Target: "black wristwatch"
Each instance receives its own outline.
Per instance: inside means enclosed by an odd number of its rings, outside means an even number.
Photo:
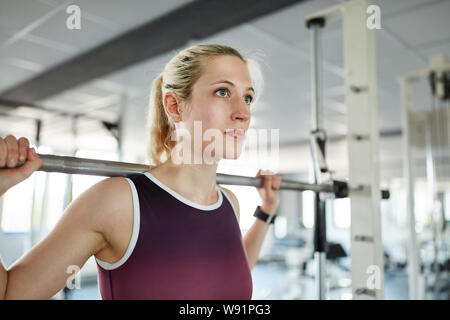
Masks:
[[[255,211],[253,215],[255,217],[259,219],[268,224],[274,224],[274,223],[276,216],[277,215],[270,215],[264,212],[260,209],[260,206],[258,206]]]

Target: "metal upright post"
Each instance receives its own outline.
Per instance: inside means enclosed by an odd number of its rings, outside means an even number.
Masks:
[[[408,229],[409,237],[407,252],[408,252],[408,262],[409,298],[413,300],[418,300],[421,296],[419,280],[420,272],[420,261],[415,224],[416,222],[414,210],[414,183],[415,179],[411,145],[410,123],[411,95],[411,91],[409,79],[405,78],[401,78],[400,80],[402,99],[402,128],[403,150],[404,154],[403,159],[404,174],[407,193],[407,200],[406,204],[407,210]]]
[[[312,102],[312,117],[311,148],[314,165],[314,183],[321,183],[321,174],[327,171],[325,160],[325,135],[323,129],[322,88],[321,69],[322,56],[320,38],[321,30],[325,24],[325,19],[319,17],[307,21],[306,25],[311,31],[311,78],[312,94],[311,98]],[[326,253],[327,249],[326,230],[326,221],[325,202],[321,200],[319,191],[315,193],[314,243],[314,257],[316,265],[316,289],[317,297],[320,301],[326,298]]]
[[[380,204],[380,193],[375,191],[380,188],[379,127],[376,60],[375,29],[370,29],[367,25],[367,9],[373,2],[369,0],[347,1],[343,10],[344,54],[347,115],[348,130],[347,134],[349,169],[349,184],[362,186],[361,192],[352,194],[350,198],[351,212],[351,271],[353,299],[384,299],[384,270]]]
[[[438,164],[435,157],[435,152],[434,148],[440,148],[440,143],[434,143],[437,135],[439,134],[437,129],[432,127],[437,126],[438,119],[436,119],[437,110],[432,107],[431,111],[426,116],[425,136],[426,158],[426,172],[428,191],[428,213],[431,218],[431,227],[433,235],[434,261],[433,267],[431,271],[435,273],[434,284],[434,293],[436,299],[437,293],[436,281],[438,278],[439,273],[438,260],[438,243],[437,239],[439,230],[437,228],[435,217],[436,208],[435,207],[437,198],[436,179],[436,165]],[[435,100],[434,96],[432,99]]]

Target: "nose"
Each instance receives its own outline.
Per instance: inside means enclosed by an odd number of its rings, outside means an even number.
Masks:
[[[249,121],[250,117],[250,114],[249,105],[244,102],[239,102],[235,107],[234,111],[232,115],[232,119],[235,121],[240,121],[245,122]]]

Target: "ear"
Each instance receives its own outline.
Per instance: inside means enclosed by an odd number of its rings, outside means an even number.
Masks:
[[[173,122],[177,123],[178,122],[182,120],[181,114],[180,109],[181,111],[181,106],[180,101],[177,97],[173,92],[169,92],[164,95],[163,102],[165,110],[167,114]]]

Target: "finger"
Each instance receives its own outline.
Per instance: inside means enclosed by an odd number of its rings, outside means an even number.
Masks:
[[[260,169],[259,168],[257,175],[258,176],[263,176],[270,175],[272,174],[270,170]]]
[[[39,169],[42,165],[42,160],[35,152],[34,148],[29,148],[27,154],[27,161],[19,168],[18,169],[20,172],[20,179],[23,180],[27,178],[35,171]]]
[[[18,146],[17,141],[15,137],[11,135],[8,135],[5,139],[5,140],[7,147],[6,165],[10,168],[14,168],[16,166],[18,158]]]
[[[264,187],[267,192],[270,192],[272,187],[272,176],[268,175],[270,176],[265,176],[264,179]]]
[[[266,179],[271,176],[267,175],[267,170],[261,169],[259,169],[257,176],[257,177],[261,177],[263,180],[263,182],[260,188],[267,190],[265,191],[270,190],[271,186],[270,183],[271,183],[269,179]]]
[[[19,161],[23,162],[24,161],[28,158],[27,157],[29,146],[29,142],[27,138],[23,137],[22,137],[18,140],[19,156]]]
[[[276,189],[279,189],[280,188],[282,179],[281,178],[278,174],[277,176],[276,174],[275,179],[274,186],[275,184]]]
[[[7,147],[6,143],[3,138],[0,137],[0,168],[2,168],[4,167],[6,163]]]
[[[273,175],[273,172],[269,170],[261,170],[261,173],[260,171],[261,176],[269,176]]]
[[[279,181],[277,177],[279,176],[274,174],[270,177],[272,178],[272,182],[271,186],[272,190],[277,190],[279,187]]]

